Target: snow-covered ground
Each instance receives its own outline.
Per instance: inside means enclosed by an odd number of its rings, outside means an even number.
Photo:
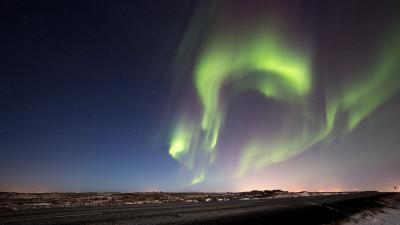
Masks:
[[[67,207],[97,206],[116,205],[152,204],[159,203],[201,202],[225,201],[240,200],[251,200],[273,198],[285,198],[306,197],[326,195],[330,195],[349,194],[346,192],[292,192],[277,190],[266,190],[262,191],[255,190],[247,192],[233,192],[221,193],[215,192],[211,193],[191,192],[186,193],[172,192],[147,192],[125,193],[112,192],[106,193],[98,193],[94,192],[88,193],[22,193],[0,192],[0,211],[19,210],[27,209]]]
[[[397,195],[392,195],[378,201],[383,207],[381,208],[369,209],[353,215],[349,218],[334,224],[347,225],[361,225],[359,224],[366,225],[400,225],[400,194],[395,194]]]

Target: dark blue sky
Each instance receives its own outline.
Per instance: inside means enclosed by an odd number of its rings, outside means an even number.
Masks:
[[[135,190],[167,188],[172,172],[177,169],[177,163],[168,157],[166,136],[161,134],[171,80],[169,71],[193,7],[193,2],[183,1],[134,1],[130,2],[108,1],[2,1],[0,8],[2,18],[0,22],[1,63],[0,72],[0,190],[11,190]]]

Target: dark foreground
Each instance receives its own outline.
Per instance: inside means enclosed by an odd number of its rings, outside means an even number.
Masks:
[[[364,209],[374,207],[380,198],[390,195],[390,193],[364,192],[358,193],[303,197],[289,198],[260,199],[256,200],[240,200],[220,202],[185,203],[152,204],[96,207],[33,209],[14,211],[8,211],[0,212],[0,225],[15,224],[21,225],[26,224],[32,225],[35,224],[94,224],[112,225],[122,224],[126,225],[131,224],[310,224],[320,224],[333,222],[347,217]]]

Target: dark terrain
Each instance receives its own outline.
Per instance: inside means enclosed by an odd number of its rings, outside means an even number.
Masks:
[[[391,195],[390,193],[367,192],[344,193],[296,194],[284,192],[276,195],[268,192],[270,196],[261,198],[257,197],[251,197],[250,194],[258,196],[265,192],[229,193],[222,194],[212,193],[208,194],[192,193],[174,193],[178,196],[191,194],[190,198],[172,203],[157,204],[153,203],[145,204],[114,204],[98,206],[63,207],[15,210],[3,210],[0,214],[0,224],[26,224],[30,225],[37,224],[114,224],[188,224],[319,224],[330,223],[350,216],[365,209],[379,207],[378,199]],[[232,195],[230,200],[221,200],[224,195]],[[198,202],[184,202],[193,198],[197,196]],[[241,194],[243,198],[233,197]],[[162,194],[156,192],[156,196],[162,196]]]

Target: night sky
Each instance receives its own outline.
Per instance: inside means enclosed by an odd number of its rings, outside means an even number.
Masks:
[[[400,184],[400,125],[398,118],[400,111],[400,4],[396,1],[168,1],[1,1],[0,6],[0,104],[0,191],[48,192],[53,191],[235,191],[258,189],[281,189],[293,191],[328,191],[373,190],[389,191]]]

